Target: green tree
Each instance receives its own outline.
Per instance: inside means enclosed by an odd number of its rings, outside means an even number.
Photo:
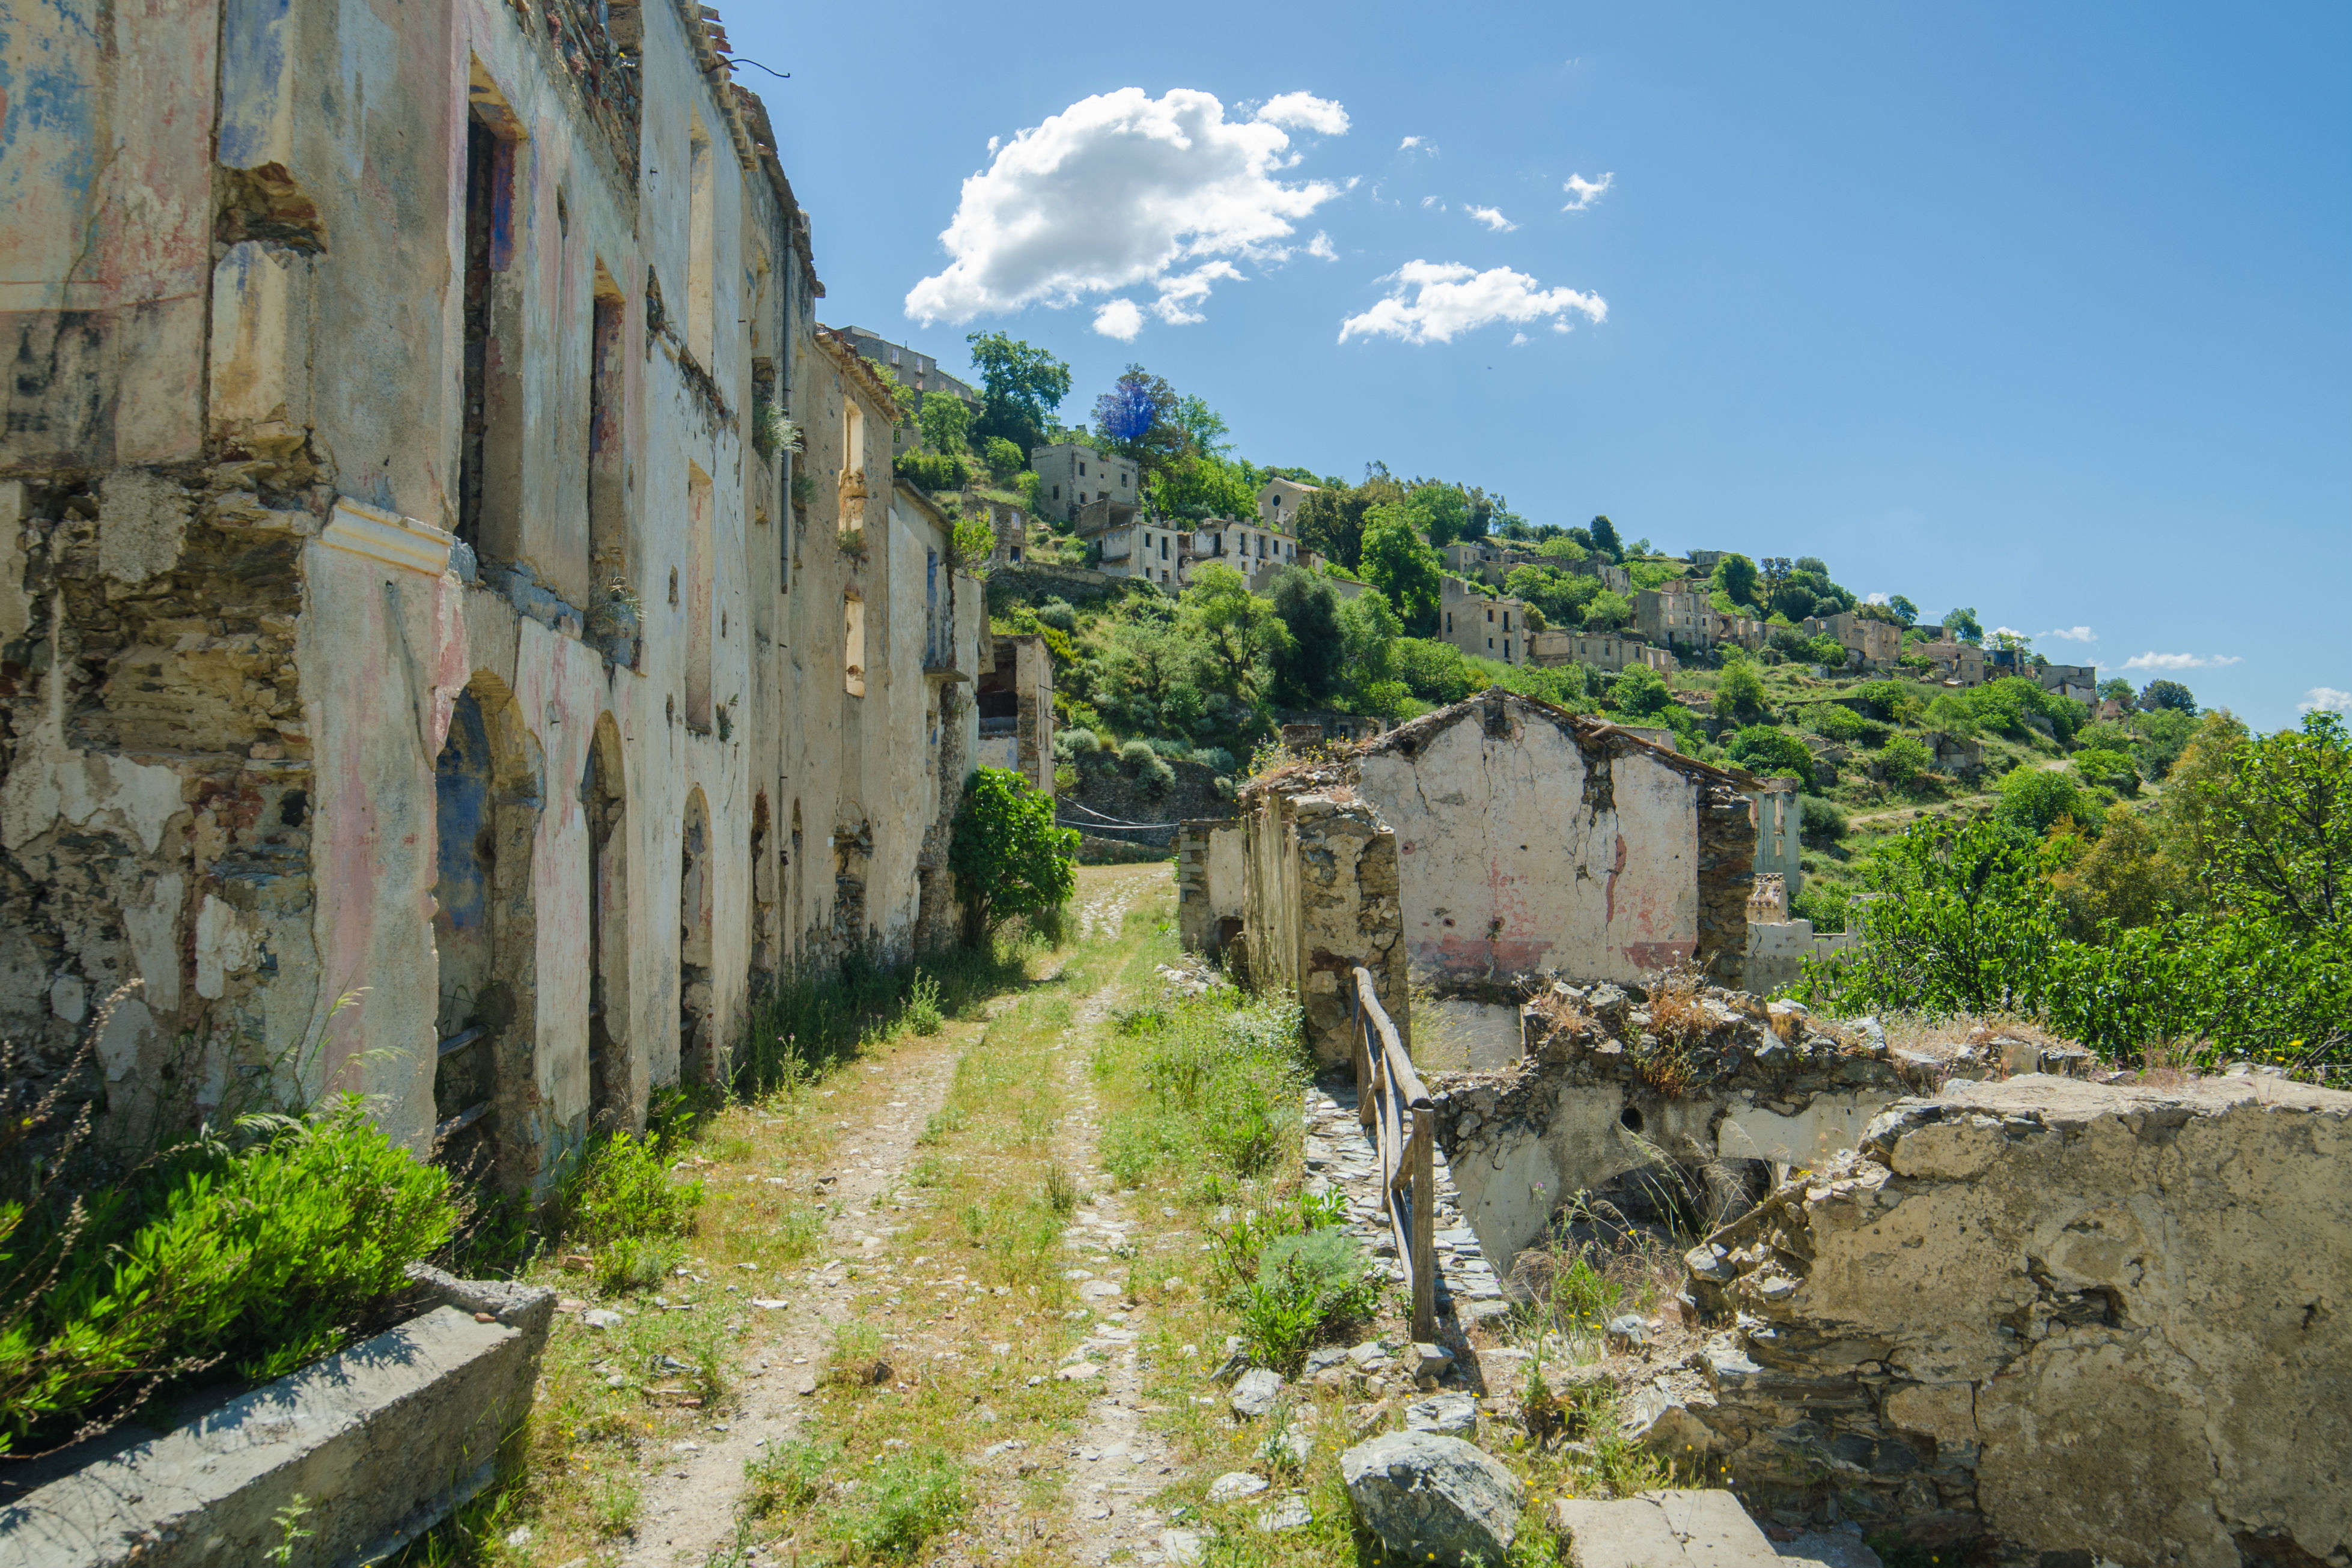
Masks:
[[[1958,827],[1928,819],[1872,852],[1864,878],[1879,897],[1860,907],[1864,948],[1848,965],[1811,970],[1800,988],[1815,1004],[1852,1012],[1903,1009],[1933,1012],[2037,1011],[2044,993],[2048,954],[2059,938],[2060,911],[2032,843],[1993,823],[1975,822]]]
[[[916,422],[927,444],[934,451],[944,454],[961,454],[966,450],[971,424],[971,408],[961,397],[947,392],[933,392],[924,395]]]
[[[2099,839],[2083,847],[2069,864],[2053,873],[2051,881],[2066,910],[2070,932],[2079,939],[2094,939],[2107,922],[2127,928],[2149,925],[2185,899],[2184,875],[2167,854],[2142,811],[2120,810],[2107,813]]]
[[[1581,623],[1585,606],[1601,591],[1599,579],[1542,566],[1524,565],[1513,568],[1506,577],[1505,591],[1540,611],[1547,624],[1570,628]]]
[[[2100,815],[2095,801],[2065,772],[2029,765],[2014,769],[2002,779],[1994,818],[2038,839],[2066,817],[2086,826],[2097,823]]]
[[[1368,484],[1356,486],[1327,486],[1307,497],[1300,507],[1293,526],[1302,549],[1311,549],[1353,572],[1361,568],[1364,533],[1371,508],[1391,496],[1394,486]]]
[[[1678,706],[1666,682],[1655,670],[1643,664],[1625,667],[1609,688],[1608,698],[1622,716],[1637,721],[1658,719]]]
[[[2335,928],[2352,916],[2352,736],[2342,715],[2323,711],[2306,715],[2300,728],[2262,737],[2242,736],[2210,768],[2175,786],[2189,790],[2205,826],[2205,870],[2216,902],[2228,908],[2268,917],[2305,934]]]
[[[1943,626],[1946,635],[1958,641],[1981,643],[1985,632],[1974,608],[1950,610],[1944,618]]]
[[[1714,699],[1714,716],[1747,726],[1756,725],[1769,714],[1764,687],[1756,667],[1745,659],[1734,659],[1725,664]]]
[[[1877,768],[1882,777],[1899,789],[1907,789],[1933,768],[1934,756],[1925,744],[1913,736],[1898,733],[1890,737],[1876,754]]]
[[[964,914],[966,945],[982,946],[1004,919],[1056,908],[1067,901],[1075,888],[1074,860],[1080,834],[1055,825],[1054,800],[1033,790],[1026,779],[1014,771],[982,767],[970,777],[953,825],[949,861],[957,897]]]
[[[1442,563],[1435,551],[1419,537],[1402,507],[1392,503],[1373,507],[1366,515],[1360,567],[1365,579],[1381,591],[1398,612],[1410,634],[1425,636],[1437,629]]]
[[[2137,794],[2139,782],[2137,768],[2133,758],[2123,751],[2090,747],[2074,754],[2072,760],[2078,776],[2087,783],[2110,789],[2125,794]]]
[[[1344,644],[1337,595],[1328,580],[1289,564],[1275,573],[1269,596],[1271,606],[1288,633],[1287,645],[1270,653],[1278,699],[1302,707],[1326,702],[1339,687],[1344,671]]]
[[[1394,717],[1411,691],[1402,680],[1398,651],[1403,626],[1383,594],[1375,589],[1366,589],[1339,607],[1341,678],[1356,711]]]
[[[1622,558],[1624,552],[1622,543],[1615,527],[1608,516],[1602,515],[1592,518],[1589,530],[1590,541],[1592,548],[1614,559]]]
[[[2121,703],[2128,712],[2136,704],[2134,689],[2129,681],[2117,677],[2113,677],[2098,685],[2097,695],[2104,700],[2113,700]]]
[[[992,476],[1001,484],[1011,484],[1018,481],[1027,460],[1018,445],[1002,437],[990,437],[982,448],[983,459]]]
[[[982,382],[982,406],[973,432],[980,439],[1002,438],[1015,444],[1024,455],[1045,441],[1054,425],[1054,416],[1072,387],[1069,365],[1050,353],[1000,332],[969,334],[970,357]]]
[[[1441,549],[1463,537],[1468,527],[1470,516],[1469,499],[1459,487],[1438,483],[1423,483],[1409,491],[1404,504],[1407,516],[1426,537],[1430,546]]]
[[[1602,589],[1594,593],[1585,607],[1583,620],[1586,629],[1597,632],[1620,630],[1631,623],[1633,618],[1633,605],[1630,600],[1612,590]]]
[[[1899,619],[1900,623],[1906,625],[1916,623],[1920,612],[1916,604],[1902,594],[1895,594],[1888,600],[1887,606]]]
[[[1176,453],[1150,475],[1144,487],[1154,511],[1165,517],[1196,524],[1213,517],[1241,518],[1255,517],[1255,492],[1242,466],[1223,458],[1194,451]]]
[[[1712,586],[1723,591],[1735,604],[1755,607],[1758,574],[1755,563],[1744,555],[1731,553],[1718,561],[1711,576]]]
[[[2159,679],[2150,683],[2141,690],[2137,701],[2142,709],[2152,712],[2161,709],[2179,711],[2193,717],[2199,713],[2198,704],[2190,690],[2183,684],[2167,679]]]
[[[1223,457],[1232,450],[1227,422],[1198,396],[1187,394],[1178,400],[1172,421],[1191,451],[1209,457]]]
[[[1165,379],[1151,373],[1139,364],[1129,364],[1110,391],[1099,396],[1094,407],[1095,434],[1105,449],[1133,459],[1148,478],[1178,455],[1190,450],[1187,435],[1179,420],[1181,399]]]
[[[1737,731],[1726,749],[1729,758],[1760,776],[1793,776],[1810,787],[1814,778],[1814,754],[1794,732],[1769,725],[1752,725]]]
[[[1241,573],[1222,562],[1212,561],[1198,568],[1181,599],[1180,625],[1192,635],[1207,655],[1204,663],[1216,672],[1219,687],[1230,695],[1252,701],[1265,687],[1273,659],[1290,652],[1290,633],[1270,601],[1253,595]]]

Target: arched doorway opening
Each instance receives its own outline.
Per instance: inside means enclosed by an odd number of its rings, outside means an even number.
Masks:
[[[436,873],[433,928],[438,971],[435,1067],[436,1158],[460,1173],[513,1191],[526,1187],[538,1173],[531,1117],[536,1014],[532,854],[542,800],[535,746],[509,691],[493,676],[478,674],[453,704],[449,728],[436,763]]]
[[[712,980],[712,870],[707,806],[698,788],[688,795],[682,841],[680,892],[680,965],[679,1079],[682,1083],[710,1084],[719,1077]]]
[[[781,963],[782,941],[777,903],[778,881],[774,839],[768,797],[763,791],[755,798],[750,845],[752,899],[751,903],[751,958],[755,988],[771,981]]]
[[[621,740],[612,715],[601,716],[589,753],[581,791],[586,821],[589,899],[589,1123],[593,1131],[609,1131],[632,1122],[635,1097],[633,1064],[628,1044],[630,1025],[627,924],[628,871],[625,793]]]

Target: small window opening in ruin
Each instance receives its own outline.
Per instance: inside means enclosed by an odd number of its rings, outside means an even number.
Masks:
[[[1643,1114],[1637,1107],[1629,1104],[1623,1108],[1619,1118],[1621,1125],[1629,1132],[1639,1134],[1643,1130],[1644,1121]]]
[[[865,608],[860,595],[852,591],[845,598],[845,685],[849,695],[864,696],[866,690]]]
[[[461,444],[457,501],[458,537],[478,550],[501,559],[512,556],[519,498],[521,401],[518,374],[520,277],[510,268],[516,249],[519,122],[477,62],[473,69],[467,136],[464,196],[465,244],[462,307]]]
[[[838,528],[841,533],[863,532],[868,487],[865,469],[865,439],[863,410],[853,398],[844,397],[843,451],[838,486],[839,498]]]
[[[712,490],[709,477],[689,462],[688,491],[687,663],[685,693],[687,724],[698,730],[709,730],[712,721],[712,654],[713,589]]]
[[[714,268],[715,259],[713,161],[710,138],[697,119],[690,134],[688,308],[688,347],[706,371],[714,370]]]
[[[591,746],[581,793],[586,819],[589,937],[588,989],[590,1095],[589,1118],[592,1130],[610,1131],[623,1124],[630,1110],[628,1032],[627,843],[621,742],[614,718],[608,713],[600,717]]]
[[[588,455],[586,490],[591,592],[610,595],[628,590],[631,576],[626,559],[623,420],[625,355],[622,347],[626,301],[600,258],[594,265],[588,394]]]
[[[679,584],[679,572],[674,568],[669,571],[667,599],[669,603],[673,608],[680,604]]]

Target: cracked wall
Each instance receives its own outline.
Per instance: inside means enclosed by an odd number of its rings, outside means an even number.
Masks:
[[[1849,1518],[1930,1547],[1982,1540],[2059,1560],[2208,1568],[2352,1561],[2352,1409],[2342,1395],[2352,1383],[2352,1096],[2254,1072],[2163,1088],[2029,1075],[1900,1103],[1871,1125],[1857,1152],[1785,1186],[1690,1254],[1689,1297],[1727,1326],[1698,1355],[1628,1398],[1633,1426],[1655,1444],[1717,1454],[1754,1506],[1790,1518]]]

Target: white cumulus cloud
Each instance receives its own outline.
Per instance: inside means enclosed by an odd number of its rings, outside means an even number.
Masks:
[[[1874,605],[1885,605],[1891,602],[1890,595],[1884,592],[1874,592],[1865,596],[1864,602]]]
[[[1141,308],[1131,299],[1118,298],[1107,301],[1097,309],[1093,321],[1093,329],[1097,332],[1121,341],[1131,341],[1139,332],[1143,320]]]
[[[1213,282],[1223,279],[1242,280],[1245,276],[1229,263],[1221,259],[1209,262],[1189,273],[1163,277],[1158,282],[1159,297],[1151,309],[1168,325],[1193,324],[1204,319],[1195,307],[1208,297]]]
[[[1037,303],[1057,308],[1140,284],[1176,294],[1178,313],[1190,315],[1206,290],[1203,264],[1220,258],[1272,261],[1286,258],[1297,223],[1341,190],[1327,181],[1286,182],[1276,176],[1294,160],[1286,124],[1317,130],[1347,127],[1340,106],[1301,93],[1281,95],[1249,120],[1228,120],[1217,97],[1197,89],[1172,89],[1156,100],[1136,87],[1085,99],[1004,142],[982,171],[965,179],[956,214],[940,237],[952,260],[945,269],[917,283],[905,298],[906,314],[918,323],[960,322]]]
[[[1515,331],[1510,341],[1510,346],[1515,347],[1523,346],[1531,340],[1524,331]]]
[[[1306,247],[1306,255],[1326,260],[1337,260],[1338,254],[1326,232],[1318,230],[1310,240]]]
[[[1471,206],[1465,209],[1469,214],[1496,232],[1510,232],[1516,230],[1518,225],[1509,220],[1498,209],[1492,207]]]
[[[1433,153],[1436,151],[1422,135],[1407,135],[1402,139],[1398,148],[1398,152],[1419,151]]]
[[[2326,686],[2315,686],[2305,691],[2305,700],[2298,705],[2298,712],[2330,711],[2339,713],[2352,713],[2352,692]]]
[[[1255,118],[1261,122],[1328,135],[1343,135],[1349,130],[1349,120],[1341,104],[1300,90],[1275,96],[1258,110]]]
[[[2185,653],[2167,653],[2145,652],[2126,660],[2121,667],[2126,670],[2176,671],[2227,666],[2242,662],[2241,656],[2224,655],[2205,655]]]
[[[1561,188],[1573,198],[1562,210],[1570,212],[1585,210],[1612,186],[1614,172],[1604,172],[1597,182],[1589,180],[1579,174],[1572,174]]]
[[[1496,322],[1521,324],[1548,319],[1556,330],[1569,330],[1568,314],[1580,314],[1596,324],[1606,319],[1607,307],[1602,298],[1564,287],[1546,289],[1534,277],[1500,266],[1482,272],[1459,263],[1433,263],[1416,258],[1383,280],[1393,285],[1391,295],[1364,312],[1343,319],[1339,340],[1344,343],[1350,336],[1391,336],[1413,343],[1445,342],[1463,332]]]
[[[2085,643],[2097,641],[2094,630],[2087,626],[2079,625],[2074,627],[2055,629],[2041,633],[2042,637]]]

